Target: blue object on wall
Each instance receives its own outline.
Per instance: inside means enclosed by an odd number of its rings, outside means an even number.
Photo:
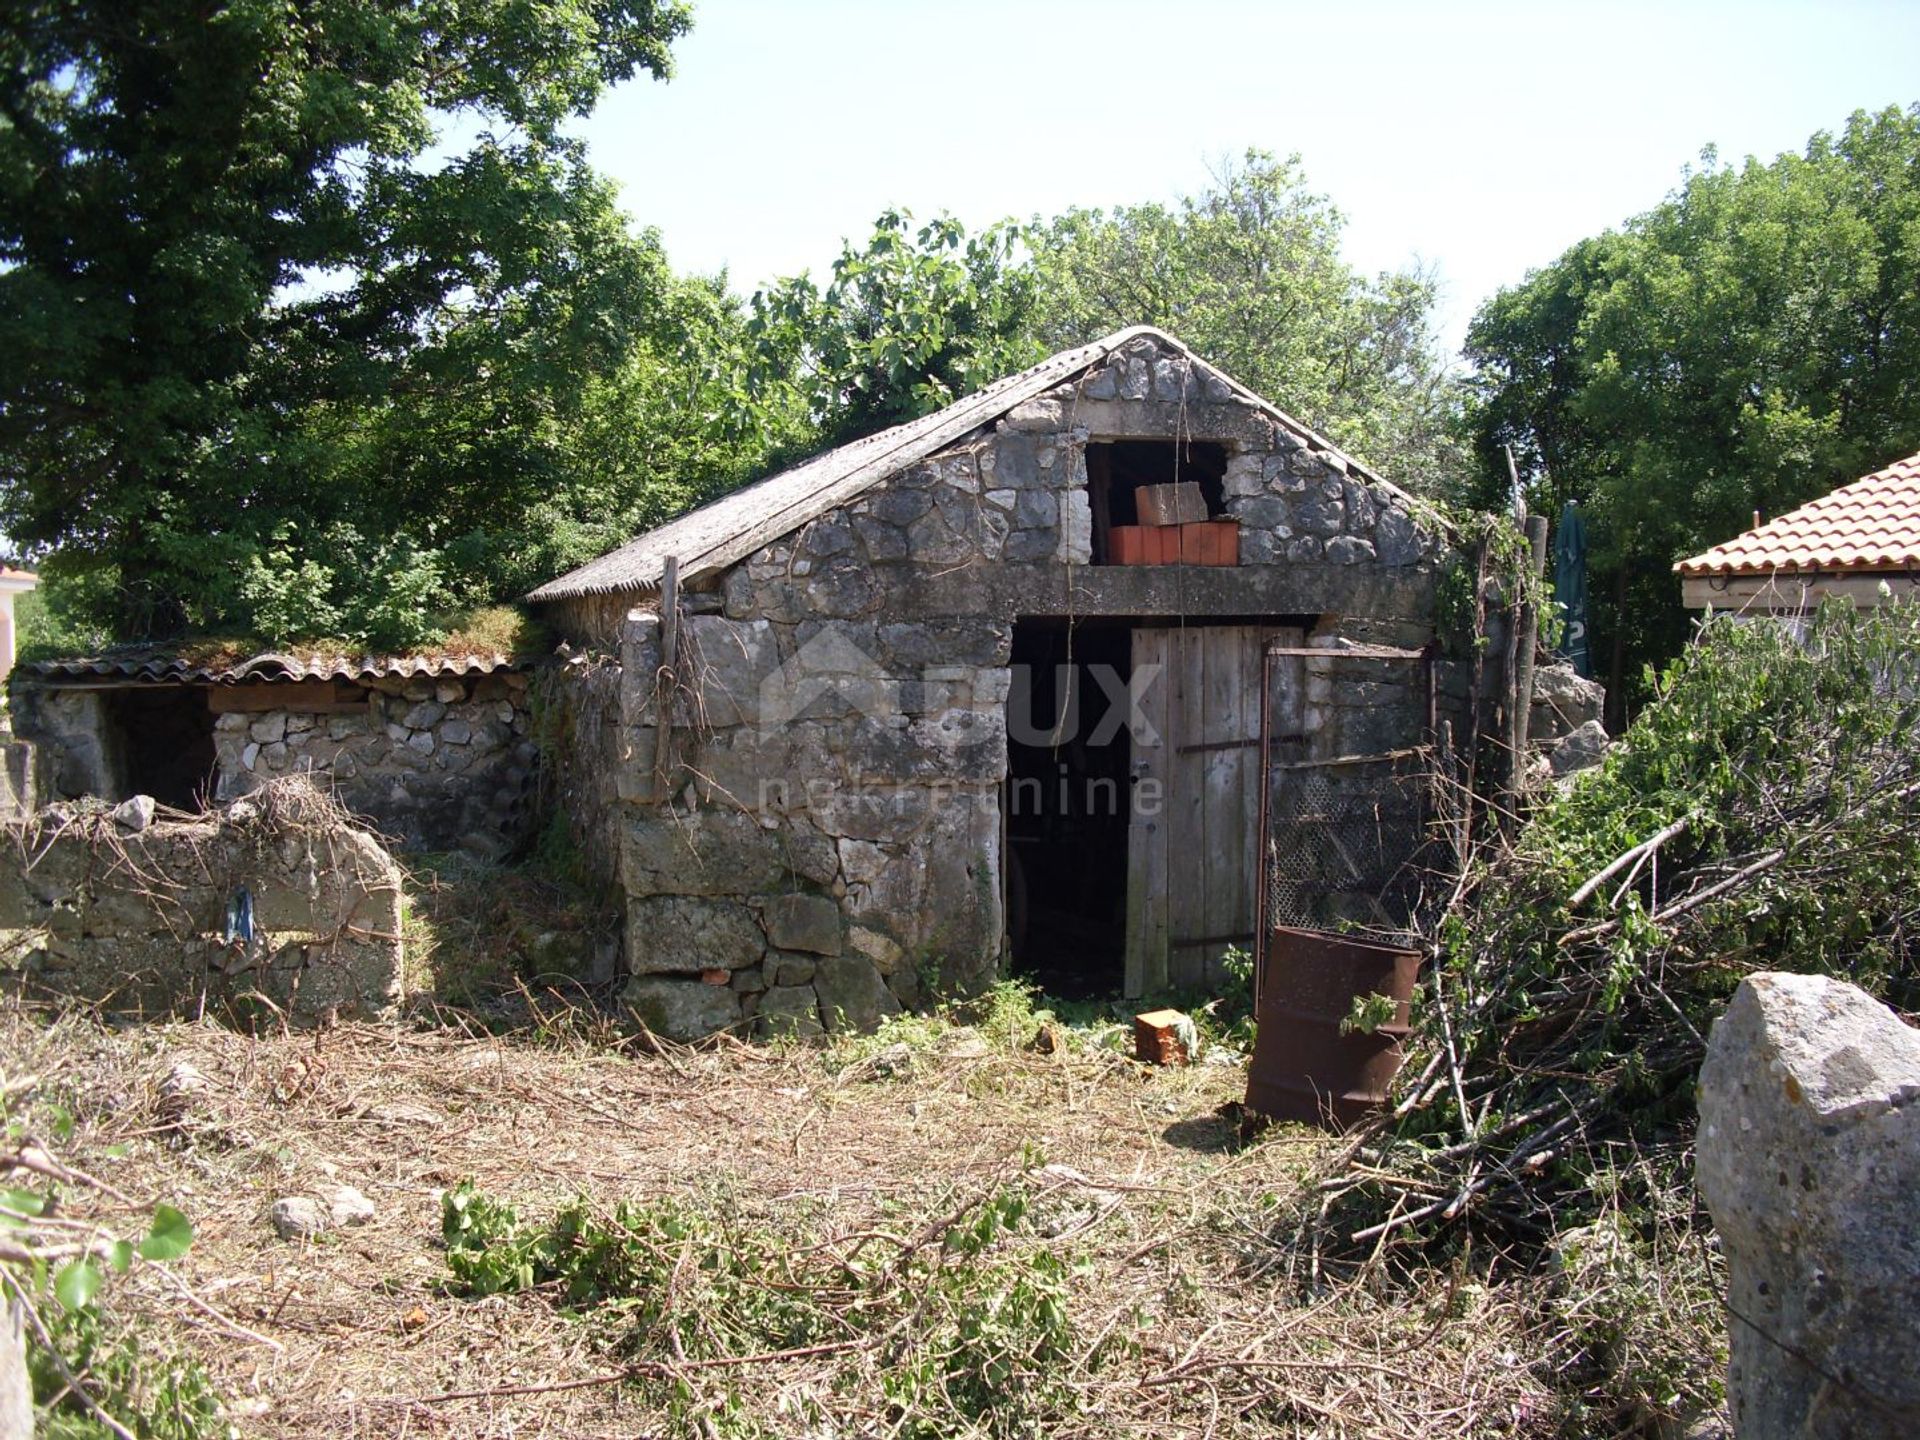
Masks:
[[[223,940],[230,946],[237,941],[244,945],[249,945],[253,942],[255,930],[253,898],[248,888],[243,885],[237,889],[229,903]]]

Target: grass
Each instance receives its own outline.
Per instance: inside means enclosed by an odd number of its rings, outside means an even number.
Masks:
[[[1149,1069],[1091,1043],[1045,1053],[1018,1047],[1019,1009],[1004,999],[982,1026],[935,1021],[908,1066],[872,1066],[855,1042],[821,1048],[632,1049],[573,1040],[555,1029],[504,1036],[388,1026],[248,1037],[205,1023],[116,1028],[77,1014],[0,1010],[0,1048],[71,1110],[67,1156],[136,1196],[169,1195],[194,1219],[196,1244],[174,1268],[196,1295],[259,1339],[242,1340],[138,1268],[110,1294],[104,1322],[154,1356],[178,1356],[202,1366],[241,1434],[263,1436],[910,1433],[1162,1435],[1190,1425],[1222,1435],[1553,1434],[1554,1399],[1525,1366],[1524,1316],[1507,1290],[1390,1303],[1359,1288],[1304,1296],[1260,1277],[1270,1216],[1318,1172],[1328,1140],[1290,1126],[1243,1145],[1228,1106],[1244,1083],[1237,1068]],[[443,1225],[447,1196],[469,1181],[526,1235],[613,1243],[599,1262],[535,1267],[527,1285],[471,1286],[452,1267]],[[304,1245],[280,1241],[266,1222],[272,1202],[340,1180],[374,1200],[373,1220]],[[183,1062],[206,1078],[184,1106],[162,1086]],[[845,1349],[753,1361],[794,1336]]]
[[[636,1045],[554,950],[584,956],[607,917],[561,863],[508,870],[437,856],[415,866],[407,922],[419,1000],[406,1023],[246,1036],[212,1024],[111,1025],[84,1013],[0,1002],[0,1051],[7,1073],[40,1076],[26,1120],[139,1206],[164,1197],[191,1217],[196,1242],[165,1279],[144,1266],[112,1281],[86,1340],[108,1399],[167,1407],[178,1440],[355,1436],[1167,1436],[1596,1436],[1635,1433],[1676,1409],[1646,1358],[1713,1341],[1719,1312],[1696,1234],[1672,1215],[1649,1230],[1631,1175],[1609,1202],[1618,1224],[1531,1268],[1465,1247],[1427,1268],[1375,1266],[1331,1281],[1293,1241],[1292,1223],[1348,1157],[1343,1144],[1300,1126],[1243,1134],[1233,999],[1199,1012],[1220,1062],[1164,1070],[1132,1061],[1128,1005],[1055,1003],[1022,984],[819,1044]],[[374,1201],[373,1219],[302,1244],[280,1240],[267,1221],[273,1202],[350,1183]],[[104,1434],[69,1414],[60,1435]]]

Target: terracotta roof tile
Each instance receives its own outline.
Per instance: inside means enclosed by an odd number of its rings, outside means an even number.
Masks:
[[[1920,455],[1913,455],[1673,566],[1683,576],[1812,571],[1890,571],[1920,569]]]

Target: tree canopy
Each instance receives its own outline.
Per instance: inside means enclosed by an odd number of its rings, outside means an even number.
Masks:
[[[615,82],[664,77],[689,15],[680,0],[216,0],[20,0],[0,28],[0,528],[59,584],[62,624],[136,640],[207,630],[399,647],[423,641],[448,612],[509,597],[771,464],[923,414],[1047,354],[1133,323],[1156,323],[1403,485],[1489,506],[1503,499],[1508,444],[1539,509],[1579,499],[1594,543],[1596,651],[1616,682],[1677,649],[1686,631],[1670,563],[1920,444],[1920,107],[1864,115],[1771,164],[1705,162],[1663,205],[1582,244],[1486,304],[1470,330],[1466,395],[1433,341],[1434,282],[1416,269],[1363,277],[1340,256],[1343,217],[1290,160],[1251,150],[1194,196],[985,228],[887,211],[864,240],[847,242],[825,281],[789,276],[740,303],[721,277],[676,274],[655,231],[636,229],[566,126]]]
[[[969,238],[962,223],[944,214],[915,229],[910,215],[900,210],[882,213],[863,248],[845,242],[824,291],[806,274],[780,280],[753,296],[750,330],[757,344],[763,385],[796,384],[823,444],[839,444],[944,407],[959,397],[1044,358],[1032,329],[1035,275],[1019,255],[1021,228],[1003,221]]]
[[[127,638],[223,627],[408,643],[439,608],[515,585],[593,546],[675,496],[734,478],[740,427],[727,403],[743,372],[739,312],[717,285],[675,280],[653,235],[635,235],[563,126],[612,84],[640,73],[663,78],[689,13],[675,0],[459,0],[221,0],[43,0],[11,7],[0,45],[0,523],[15,542],[51,548],[54,573],[111,573],[115,629]],[[664,461],[665,485],[638,487],[594,450],[614,409],[648,419],[634,463]],[[551,505],[551,527],[524,520]]]
[[[845,245],[824,291],[806,275],[781,281],[755,296],[752,326],[768,377],[796,376],[826,443],[837,443],[925,413],[1047,355],[1138,323],[1165,327],[1247,384],[1412,489],[1431,489],[1458,457],[1451,422],[1457,398],[1431,331],[1436,292],[1430,278],[1412,271],[1364,279],[1341,259],[1341,214],[1306,185],[1297,157],[1282,162],[1257,150],[1223,169],[1210,189],[1169,206],[1149,203],[1107,211],[1072,209],[1049,221],[1001,222],[970,237],[958,221],[943,215],[918,228],[903,211],[885,212],[863,246]]]
[[[1428,490],[1437,485],[1455,461],[1451,424],[1456,394],[1431,329],[1437,290],[1430,276],[1407,270],[1368,279],[1349,267],[1339,251],[1345,220],[1327,198],[1310,191],[1297,156],[1284,160],[1250,149],[1241,162],[1223,167],[1211,187],[1169,206],[1151,202],[1107,211],[1074,209],[1032,230],[1037,335],[1047,351],[1080,344],[1126,325],[1146,323],[1166,329],[1261,394],[1410,490]]]
[[[1854,114],[1839,136],[1816,134],[1803,153],[1727,166],[1710,151],[1673,196],[1620,229],[1588,240],[1487,303],[1471,326],[1466,353],[1475,366],[1468,422],[1481,482],[1465,498],[1487,504],[1506,484],[1500,446],[1511,445],[1536,507],[1554,514],[1568,497],[1585,506],[1593,544],[1596,656],[1612,658],[1612,688],[1620,700],[1643,666],[1677,654],[1687,626],[1671,564],[1746,529],[1755,511],[1775,515],[1920,447],[1920,107]]]

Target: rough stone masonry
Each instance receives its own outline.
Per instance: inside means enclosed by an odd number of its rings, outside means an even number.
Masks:
[[[303,774],[328,787],[350,810],[407,849],[462,849],[493,860],[508,855],[525,836],[531,823],[539,755],[531,731],[528,675],[517,668],[482,674],[369,675],[354,683],[323,679],[265,680],[236,684],[168,685],[166,689],[203,713],[213,702],[214,800],[231,800],[281,776]],[[56,678],[29,676],[14,685],[15,728],[40,751],[38,798],[44,802],[90,796],[116,802],[143,792],[143,778],[126,756],[125,738],[103,690],[66,687]]]
[[[244,794],[278,774],[304,773],[328,778],[346,806],[414,849],[462,848],[492,859],[506,855],[526,827],[538,755],[529,733],[526,674],[511,671],[484,676],[384,677],[368,680],[364,707],[347,713],[303,713],[296,708],[220,715],[214,725],[219,777],[215,797],[224,800]]]
[[[1330,651],[1304,681],[1308,755],[1333,757],[1420,743],[1427,698],[1412,666],[1337,659],[1342,646],[1424,646],[1433,636],[1433,590],[1446,547],[1409,501],[1176,349],[1144,336],[1076,378],[1033,398],[688,588],[680,637],[680,683],[670,698],[655,694],[662,654],[659,615],[635,609],[619,628],[618,872],[628,903],[629,1002],[655,1029],[683,1038],[746,1023],[764,1032],[866,1024],[928,993],[966,992],[992,978],[1002,957],[1001,787],[1008,774],[1007,707],[1015,617],[1306,617],[1311,642]],[[1093,564],[1086,447],[1107,439],[1180,437],[1214,443],[1226,450],[1223,509],[1240,523],[1240,566],[1148,568]],[[673,705],[671,761],[663,794],[654,771],[661,701]]]
[[[391,855],[303,776],[288,776],[197,818],[160,818],[144,796],[110,809],[98,802],[51,806],[0,828],[9,863],[0,864],[0,973],[32,990],[77,997],[121,1014],[246,1010],[262,998],[269,1013],[300,1021],[387,1016],[399,1002],[402,985],[402,876]]]
[[[1097,620],[1116,626],[1269,625],[1298,631],[1312,656],[1289,659],[1300,762],[1407,752],[1429,739],[1429,703],[1464,736],[1471,666],[1438,660],[1431,694],[1421,668],[1435,633],[1436,583],[1456,557],[1439,518],[1157,332],[1136,330],[1045,362],[1037,386],[1013,376],[997,410],[988,391],[961,403],[974,425],[921,449],[910,425],[812,461],[859,484],[822,479],[811,495],[775,476],[772,507],[749,487],[636,542],[686,560],[719,547],[738,559],[703,561],[683,572],[672,691],[664,691],[658,587],[643,579],[546,586],[549,618],[595,660],[570,666],[558,689],[574,694],[558,769],[584,848],[625,891],[629,1002],[653,1028],[680,1039],[730,1027],[772,1032],[866,1025],[925,996],[967,993],[994,978],[1003,957],[1002,835],[1015,624]],[[1089,456],[1095,446],[1137,441],[1202,443],[1223,464],[1215,512],[1238,521],[1238,565],[1108,565],[1095,551]],[[1535,719],[1553,746],[1597,712],[1597,692],[1570,677]],[[1341,770],[1342,790],[1406,788],[1383,766]],[[1420,828],[1411,820],[1392,839],[1412,850]]]
[[[1745,979],[1713,1029],[1699,1083],[1698,1181],[1725,1249],[1729,1272],[1730,1410],[1740,1440],[1892,1440],[1920,1434],[1920,1372],[1912,1356],[1920,1326],[1920,1034],[1856,986],[1822,976],[1761,972]]]

